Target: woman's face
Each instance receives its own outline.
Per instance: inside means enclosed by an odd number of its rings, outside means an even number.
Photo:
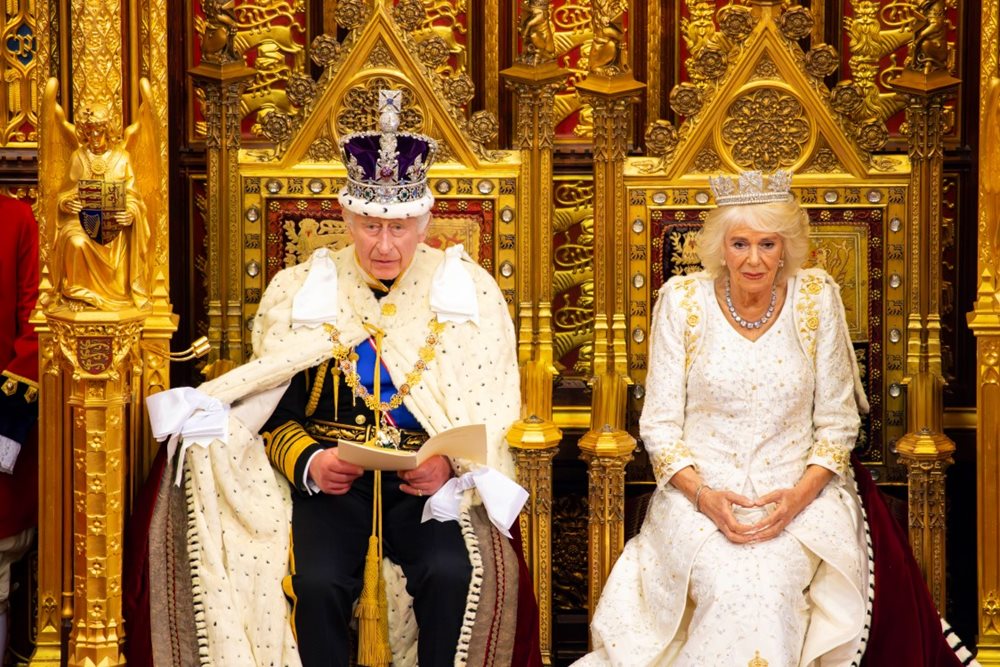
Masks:
[[[769,291],[776,278],[783,254],[783,238],[775,232],[763,232],[754,230],[743,224],[736,224],[726,233],[724,258],[729,272],[731,282],[734,287],[747,292]]]

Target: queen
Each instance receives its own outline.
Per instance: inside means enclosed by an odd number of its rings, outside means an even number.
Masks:
[[[869,664],[960,665],[940,633],[941,625],[918,570],[865,469],[850,462],[862,413],[868,410],[837,284],[823,270],[802,268],[809,249],[809,218],[790,193],[791,174],[779,171],[767,179],[758,172],[744,172],[737,181],[723,176],[711,180],[718,207],[709,213],[696,246],[704,271],[670,279],[662,288],[653,314],[649,372],[640,432],[658,483],[641,530],[627,545],[609,577],[591,624],[594,651],[575,667],[632,667],[768,665],[772,667],[858,665],[865,654]],[[891,615],[916,619],[902,623],[878,615],[891,608]]]

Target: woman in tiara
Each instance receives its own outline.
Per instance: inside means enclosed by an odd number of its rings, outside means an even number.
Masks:
[[[718,207],[709,213],[697,243],[704,272],[671,278],[661,289],[653,317],[647,392],[639,428],[658,482],[642,530],[626,547],[608,580],[592,621],[593,651],[576,666],[741,666],[852,665],[861,660],[871,623],[872,564],[866,538],[867,525],[849,459],[860,426],[859,411],[868,411],[837,285],[823,270],[801,268],[808,252],[808,216],[790,194],[791,174],[779,171],[766,181],[759,173],[742,173],[737,183],[722,176],[711,183]]]

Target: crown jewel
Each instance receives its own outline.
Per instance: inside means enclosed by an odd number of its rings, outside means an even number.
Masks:
[[[403,217],[427,212],[434,200],[427,187],[427,173],[437,151],[437,143],[425,135],[399,132],[403,90],[382,90],[379,94],[379,131],[354,133],[341,138],[340,145],[343,160],[347,170],[347,184],[340,194],[341,205],[358,213],[388,217]]]
[[[766,179],[760,171],[746,171],[739,174],[736,180],[726,176],[715,176],[709,178],[710,186],[718,206],[742,205],[789,201],[793,198],[790,191],[792,175],[790,171],[784,170],[778,170]]]

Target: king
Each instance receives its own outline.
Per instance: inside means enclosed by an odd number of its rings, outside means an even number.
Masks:
[[[388,90],[380,95],[379,131],[348,135],[340,143],[349,178],[338,196],[352,244],[337,252],[318,248],[306,262],[278,273],[266,290],[254,328],[254,360],[196,389],[177,389],[149,399],[154,432],[181,444],[178,474],[187,474],[191,500],[201,510],[196,539],[188,539],[196,605],[207,621],[199,629],[214,664],[349,665],[353,615],[358,615],[358,663],[385,666],[391,661],[430,667],[459,664],[539,665],[536,612],[517,535],[517,517],[523,498],[503,436],[521,410],[514,330],[504,298],[492,277],[455,246],[442,252],[424,244],[434,200],[426,180],[437,146],[428,136],[399,132],[400,92]],[[488,466],[434,455],[411,472],[367,472],[338,458],[338,439],[418,448],[429,435],[470,423],[486,425]]]

